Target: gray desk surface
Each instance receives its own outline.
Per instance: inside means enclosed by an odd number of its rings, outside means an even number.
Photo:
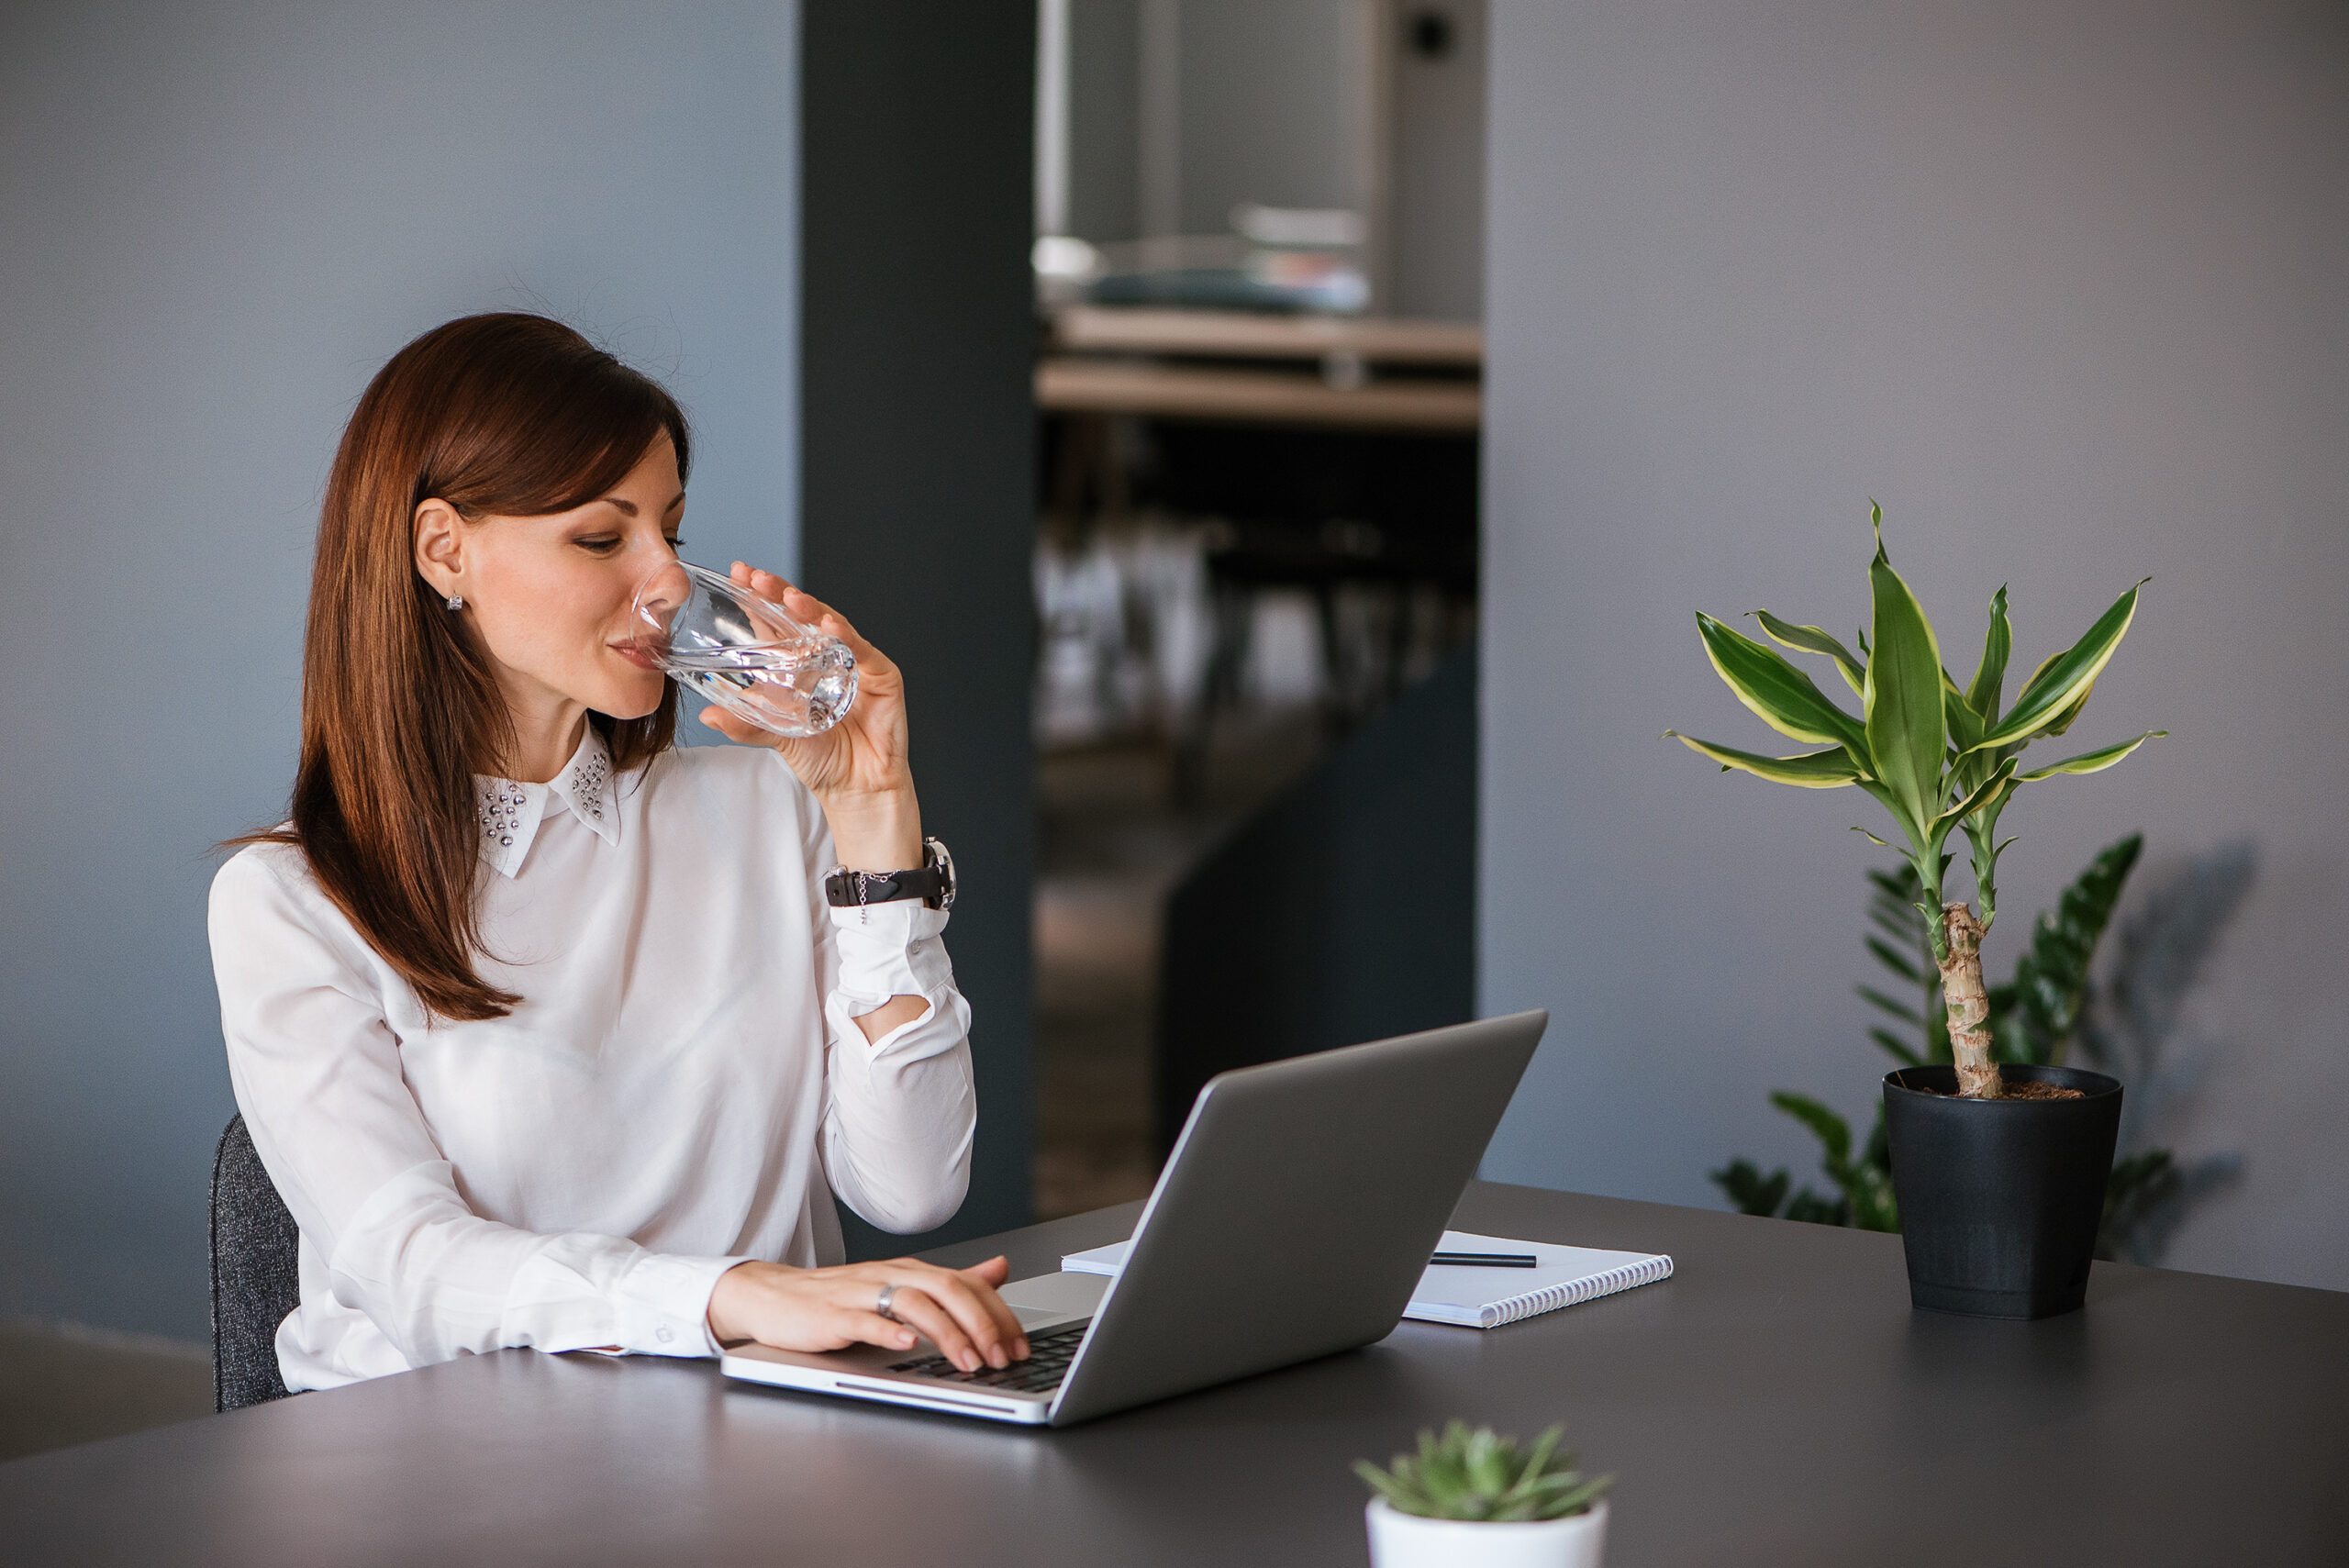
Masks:
[[[710,1363],[503,1353],[0,1465],[0,1562],[86,1564],[838,1563],[858,1567],[1064,1563],[1362,1564],[1366,1559],[1355,1456],[1386,1457],[1422,1427],[1458,1414],[1529,1435],[1559,1419],[1597,1466],[1619,1472],[1609,1565],[2343,1563],[2349,1554],[2349,1295],[2099,1263],[2085,1313],[2034,1324],[1978,1322],[1910,1312],[1898,1239],[1631,1202],[1479,1184],[1464,1199],[1458,1224],[1489,1233],[1674,1253],[1674,1280],[1488,1333],[1408,1323],[1379,1346],[1063,1431],[1029,1431],[726,1385]],[[940,1252],[957,1263],[1007,1249],[1019,1275],[1052,1269],[1061,1251],[1124,1235],[1130,1205]]]

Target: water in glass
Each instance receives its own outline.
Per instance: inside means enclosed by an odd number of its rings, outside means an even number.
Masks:
[[[791,618],[782,608],[719,573],[676,561],[662,568],[639,587],[631,609],[637,650],[672,678],[754,725],[788,738],[814,735],[831,728],[850,709],[858,688],[854,657],[842,642]]]

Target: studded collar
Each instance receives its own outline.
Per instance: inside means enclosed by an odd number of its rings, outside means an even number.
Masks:
[[[496,872],[510,878],[516,875],[550,811],[565,808],[608,846],[618,847],[620,835],[619,794],[613,786],[609,751],[591,724],[568,765],[548,784],[530,784],[475,774],[477,817],[482,834],[481,853]]]

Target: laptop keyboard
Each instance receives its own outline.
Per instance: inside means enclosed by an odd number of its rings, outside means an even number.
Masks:
[[[976,1372],[963,1373],[943,1355],[922,1357],[890,1365],[889,1371],[993,1388],[1029,1393],[1049,1393],[1062,1383],[1089,1325],[1089,1319],[1051,1329],[1030,1336],[1030,1356],[999,1370],[982,1365]]]

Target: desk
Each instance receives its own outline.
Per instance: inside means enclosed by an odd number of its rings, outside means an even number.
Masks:
[[[1481,424],[1482,329],[1476,324],[1385,318],[1352,318],[1198,310],[1078,306],[1062,308],[1052,317],[1050,354],[1037,364],[1034,393],[1041,410],[1063,414],[1125,414],[1150,417],[1449,435],[1475,434]],[[1340,376],[1213,363],[1166,363],[1147,355],[1184,361],[1313,361],[1344,370]],[[1369,366],[1466,373],[1471,379],[1364,379]]]
[[[997,1564],[1361,1564],[1367,1561],[1353,1457],[1385,1458],[1420,1428],[1458,1413],[1527,1435],[1559,1418],[1597,1465],[1619,1472],[1609,1568],[1722,1562],[1752,1565],[2287,1564],[2349,1562],[2349,1295],[2098,1264],[2086,1313],[2027,1325],[1912,1314],[1897,1239],[1716,1213],[1477,1184],[1456,1222],[1477,1231],[1675,1253],[1675,1280],[1488,1333],[1407,1323],[1379,1346],[1063,1431],[1023,1430],[726,1385],[709,1363],[501,1353],[0,1466],[0,1562],[84,1564],[631,1564],[794,1562],[971,1568]],[[1064,1251],[1123,1236],[1135,1210],[1130,1205],[1001,1237],[1019,1275],[1048,1270]],[[966,1263],[991,1249],[970,1243],[934,1255]]]
[[[1354,387],[1333,387],[1313,375],[1274,371],[1223,369],[1059,357],[1041,360],[1035,371],[1035,397],[1041,410],[1066,414],[1129,414],[1151,417],[1319,427],[1447,435],[1474,434],[1481,423],[1481,390],[1475,382],[1373,381]]]
[[[1319,360],[1334,353],[1349,354],[1369,363],[1437,366],[1475,371],[1483,364],[1483,333],[1476,323],[1377,317],[1340,317],[1187,309],[1077,306],[1056,311],[1052,323],[1052,342],[1058,350],[1230,358]]]

